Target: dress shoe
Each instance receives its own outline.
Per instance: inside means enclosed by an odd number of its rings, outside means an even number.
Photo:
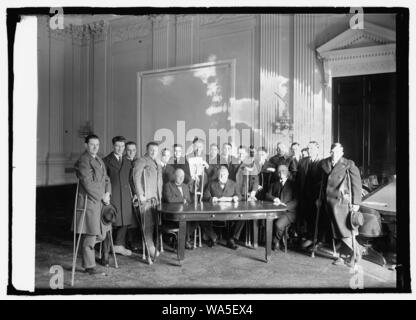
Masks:
[[[278,241],[276,241],[272,243],[272,250],[275,251],[279,250],[280,249],[280,245]]]
[[[101,274],[101,272],[97,270],[97,269],[93,267],[94,268],[85,268],[85,272],[89,274],[90,275],[94,275]]]
[[[114,251],[117,255],[118,254],[125,256],[131,256],[132,254],[131,250],[126,249],[124,246],[119,245],[115,245],[114,247]]]
[[[109,257],[101,257],[103,258],[99,259],[99,263],[103,266],[107,266],[105,267],[109,266]]]
[[[312,245],[314,243],[310,240],[306,240],[302,243],[301,247],[305,249]]]
[[[209,239],[208,242],[208,246],[211,248],[215,246],[216,246],[216,242],[218,241],[211,239]]]
[[[189,242],[187,241],[185,244],[185,249],[192,250],[194,249],[193,245]]]
[[[345,264],[345,260],[343,258],[339,257],[335,260],[334,260],[332,264],[334,265],[341,266],[339,265],[343,265]]]
[[[231,249],[236,250],[238,247],[235,242],[234,239],[229,239],[227,243],[227,246]]]

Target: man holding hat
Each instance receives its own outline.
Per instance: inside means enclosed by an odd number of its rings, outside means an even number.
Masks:
[[[106,230],[103,226],[101,218],[102,209],[103,205],[109,205],[110,201],[111,187],[110,179],[107,175],[105,165],[102,159],[97,155],[99,148],[99,140],[98,136],[92,134],[85,137],[85,146],[86,150],[80,157],[75,166],[76,173],[79,183],[77,203],[76,232],[82,235],[81,239],[82,259],[82,264],[88,274],[96,274],[95,249],[94,249],[96,242],[101,241],[106,234]],[[86,209],[84,219],[82,219],[84,206],[87,200]]]
[[[356,221],[357,215],[349,215],[350,211],[357,212],[361,201],[361,179],[359,171],[354,162],[343,157],[343,146],[339,143],[335,143],[331,145],[330,157],[321,161],[322,175],[323,175],[321,197],[318,201],[324,204],[320,207],[325,210],[331,222],[331,225],[335,239],[340,239],[344,245],[344,248],[351,253],[353,249],[353,238],[352,229],[356,229],[360,221]]]

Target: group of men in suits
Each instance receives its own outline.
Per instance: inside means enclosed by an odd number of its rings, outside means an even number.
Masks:
[[[273,239],[273,250],[278,249],[280,240],[286,227],[292,224],[296,226],[297,233],[305,238],[302,245],[305,249],[312,244],[317,208],[321,209],[327,219],[320,219],[319,238],[324,240],[329,225],[334,237],[342,240],[348,248],[352,248],[351,237],[346,221],[349,207],[356,209],[361,200],[361,179],[357,168],[352,161],[344,158],[342,145],[338,143],[331,145],[331,156],[323,160],[319,159],[319,144],[315,141],[310,141],[307,147],[308,155],[302,157],[300,145],[294,142],[290,147],[291,153],[289,157],[285,144],[281,143],[277,144],[277,154],[268,159],[268,150],[264,147],[255,148],[251,145],[248,151],[243,145],[237,149],[237,156],[232,156],[232,145],[226,142],[220,151],[218,145],[212,143],[206,156],[204,152],[204,142],[198,138],[194,139],[191,152],[185,156],[182,144],[173,145],[172,150],[165,148],[160,153],[158,142],[149,142],[146,147],[146,153],[141,157],[136,157],[136,144],[120,136],[112,138],[113,151],[102,160],[98,157],[99,139],[95,134],[85,138],[86,151],[75,164],[77,176],[80,182],[79,195],[80,200],[88,196],[88,208],[83,231],[77,225],[77,232],[82,233],[83,267],[90,273],[95,273],[95,261],[94,246],[102,230],[100,215],[103,206],[110,203],[116,208],[117,216],[113,225],[115,253],[129,256],[135,248],[134,241],[129,237],[130,231],[136,229],[138,223],[134,214],[132,203],[136,201],[140,202],[144,211],[143,232],[149,254],[153,256],[158,254],[154,241],[155,220],[154,207],[162,201],[170,203],[189,203],[199,200],[217,202],[255,201],[259,200],[272,201],[285,207],[285,212],[274,222]],[[192,249],[189,237],[199,223],[210,248],[216,246],[217,235],[211,222],[197,222],[188,225],[186,248]],[[237,242],[245,225],[244,221],[235,221],[227,238],[227,246],[237,250]],[[108,254],[103,253],[102,264],[108,263]]]

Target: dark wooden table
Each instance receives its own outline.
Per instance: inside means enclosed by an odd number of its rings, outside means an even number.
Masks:
[[[272,233],[273,227],[273,220],[279,217],[280,213],[286,210],[284,206],[271,203],[273,202],[254,201],[240,202],[235,203],[229,202],[220,202],[216,203],[206,202],[194,204],[171,204],[163,203],[158,208],[164,220],[179,222],[178,247],[178,258],[180,261],[184,259],[186,234],[186,223],[189,221],[216,221],[239,220],[251,220],[262,219],[266,220],[266,234],[265,261],[268,262],[271,254]]]

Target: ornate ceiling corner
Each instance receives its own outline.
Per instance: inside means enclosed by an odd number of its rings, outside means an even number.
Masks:
[[[200,25],[206,25],[227,22],[234,19],[245,18],[251,16],[248,14],[203,14],[205,15],[200,15]]]
[[[184,14],[179,14],[177,15],[176,16],[176,22],[178,25],[182,24],[191,23],[194,17],[194,15]]]
[[[349,29],[322,45],[316,49],[318,58],[322,62],[325,76],[324,83],[326,85],[330,84],[331,78],[334,77],[358,75],[391,72],[395,72],[396,66],[395,56],[396,54],[395,31],[369,23],[364,23],[364,29]]]
[[[171,15],[153,15],[152,14],[151,19],[153,23],[153,28],[156,29],[166,28],[171,18],[175,17]]]
[[[96,41],[97,42],[105,40],[106,37],[108,32],[109,27],[109,23],[103,20],[102,20],[100,21],[99,21],[88,24],[91,34],[95,42]]]
[[[144,37],[150,34],[152,27],[150,20],[146,19],[140,19],[142,20],[138,23],[121,28],[116,29],[112,30],[112,42],[114,43],[116,42],[125,41],[129,39],[134,39]]]

